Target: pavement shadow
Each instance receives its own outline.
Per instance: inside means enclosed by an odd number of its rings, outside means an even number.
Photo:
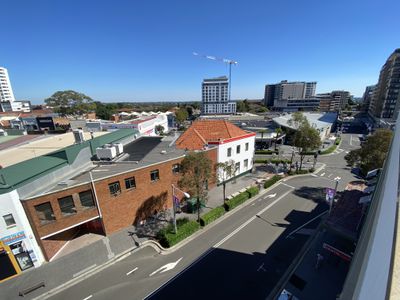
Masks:
[[[193,300],[200,299],[265,299],[272,293],[277,293],[275,287],[286,274],[287,269],[295,267],[293,263],[298,257],[311,235],[303,233],[296,233],[296,229],[317,216],[327,209],[327,205],[320,202],[312,211],[308,212],[293,210],[285,217],[286,224],[274,223],[262,216],[258,216],[258,220],[268,226],[277,226],[285,229],[264,252],[241,252],[224,249],[224,245],[213,249],[202,259],[192,266],[181,275],[147,299],[189,299]],[[315,232],[322,219],[317,219],[306,226],[307,232]],[[238,239],[229,241],[231,246],[236,242],[237,248],[248,249],[248,246],[242,246],[245,242]],[[258,231],[253,233],[254,240],[262,238],[263,227]],[[286,282],[285,278],[282,283]]]
[[[325,197],[325,188],[319,187],[308,187],[304,186],[294,190],[294,194],[302,198],[311,200],[317,203],[322,202],[324,201]]]

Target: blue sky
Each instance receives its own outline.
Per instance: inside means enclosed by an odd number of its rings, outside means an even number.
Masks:
[[[240,64],[232,69],[232,98],[263,98],[264,84],[278,82],[283,79],[294,80],[317,81],[317,92],[326,92],[336,89],[348,90],[356,96],[361,96],[366,85],[374,84],[378,79],[380,69],[389,55],[400,46],[400,0],[328,1],[319,0],[307,1],[288,0],[236,1],[173,1],[126,1],[24,0],[18,1],[6,0],[2,3],[2,41],[0,45],[0,65],[8,69],[16,99],[27,99],[39,104],[57,90],[72,89],[82,92],[99,101],[141,101],[200,100],[201,82],[203,78],[218,76],[227,74],[227,68],[224,64],[192,56],[193,51],[237,60]]]

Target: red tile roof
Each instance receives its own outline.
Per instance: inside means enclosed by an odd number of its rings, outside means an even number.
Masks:
[[[195,150],[199,150],[203,148],[205,144],[212,143],[221,143],[226,142],[230,139],[241,138],[248,136],[254,135],[254,133],[250,133],[238,127],[227,121],[223,120],[199,120],[194,122],[193,122],[191,126],[180,136],[176,142],[177,148],[182,149]]]

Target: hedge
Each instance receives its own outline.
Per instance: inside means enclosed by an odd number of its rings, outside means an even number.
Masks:
[[[245,191],[249,194],[249,198],[253,197],[259,193],[259,188],[256,186],[254,186],[249,188]]]
[[[276,163],[274,164],[279,163],[277,164],[282,163],[290,163],[291,161],[287,159],[257,159],[256,158],[255,163]]]
[[[315,171],[313,168],[309,168],[311,169],[307,169],[297,170],[298,171],[294,170],[288,171],[287,173],[289,176],[294,175],[298,175],[311,173]]]
[[[335,145],[339,145],[341,141],[341,139],[339,136],[337,139],[336,137],[335,144]]]
[[[223,215],[224,215],[225,211],[225,208],[222,206],[220,206],[213,209],[207,213],[200,217],[200,224],[201,226],[205,226],[209,224],[217,219]]]
[[[241,193],[238,195],[229,200],[226,201],[224,205],[226,211],[232,210],[232,209],[246,201],[248,198],[249,200],[249,194],[246,190],[246,192]]]
[[[281,176],[276,175],[275,174],[272,178],[266,181],[265,180],[264,187],[264,188],[268,188],[274,184],[281,179]]]
[[[178,229],[176,234],[174,233],[174,229],[172,224],[168,225],[167,227],[162,229],[158,232],[156,236],[160,243],[163,247],[167,248],[171,247],[176,244],[188,237],[194,233],[199,230],[200,226],[196,221],[189,221],[188,219],[184,219],[184,221],[179,220],[177,225]]]
[[[334,152],[336,150],[337,146],[335,143],[334,145],[333,145],[327,149],[323,151],[322,150],[320,154],[323,155],[329,154]]]
[[[274,150],[257,150],[256,149],[255,154],[265,154],[269,155],[273,154],[277,154],[279,153],[277,149],[276,151]]]

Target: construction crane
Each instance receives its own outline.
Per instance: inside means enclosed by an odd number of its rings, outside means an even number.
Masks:
[[[193,52],[194,57],[195,56],[199,56],[210,60],[219,61],[225,63],[229,65],[229,76],[228,97],[228,101],[232,100],[231,99],[231,66],[233,65],[237,65],[238,63],[239,62],[235,61],[229,59],[221,58],[213,56],[207,55],[203,55],[196,52]]]

